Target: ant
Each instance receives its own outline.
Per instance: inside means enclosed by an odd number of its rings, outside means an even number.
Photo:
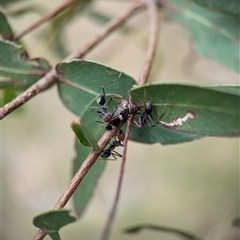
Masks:
[[[118,142],[116,139],[109,147],[101,151],[100,157],[101,156],[103,158],[107,158],[111,156],[111,155],[113,156],[115,160],[117,160],[116,155],[117,157],[121,157],[123,156],[114,150],[115,148],[120,146],[124,146],[119,139]]]
[[[145,103],[144,108],[145,108],[143,112],[140,111],[141,105],[136,105],[131,102],[131,97],[129,92],[129,100],[124,99],[123,97],[117,94],[111,94],[111,97],[107,104],[105,89],[105,87],[113,83],[115,80],[102,86],[102,92],[104,93],[97,98],[97,103],[101,106],[99,107],[88,107],[91,108],[101,108],[97,112],[99,116],[96,120],[97,121],[99,117],[106,123],[105,129],[108,131],[112,130],[117,127],[122,123],[126,122],[128,117],[129,117],[129,114],[140,114],[138,121],[136,120],[133,121],[133,125],[138,128],[141,128],[148,123],[149,127],[155,127],[156,125],[151,123],[150,119],[151,117],[152,122],[155,122],[152,115],[152,111],[153,109],[152,104],[149,100]],[[118,105],[111,114],[108,110],[108,106],[114,97],[115,98],[121,99]]]
[[[117,147],[122,146],[123,148],[124,144],[123,146],[125,136],[124,132],[120,129],[119,129],[117,134],[116,136],[116,140],[114,141],[113,142],[109,147],[103,150],[102,149],[101,156],[103,158],[107,158],[111,156],[112,155],[116,161],[116,156],[121,157],[123,156],[114,150]]]
[[[106,127],[106,130],[111,130],[114,128],[112,127],[117,127],[122,123],[126,122],[126,121],[128,117],[130,112],[129,113],[128,101],[126,100],[122,97],[118,105],[114,111],[113,112],[111,116],[111,118]]]
[[[104,93],[97,98],[97,102],[100,106],[101,107],[96,107],[101,109],[102,110],[98,111],[97,112],[99,116],[97,119],[98,119],[100,116],[103,121],[108,123],[108,121],[109,123],[112,117],[110,113],[108,111],[108,106],[112,100],[112,96],[110,99],[107,104],[106,97],[105,88],[108,84],[109,85],[113,83],[113,81],[109,83],[104,85],[103,87],[102,85],[102,92]]]
[[[97,112],[99,116],[96,120],[97,121],[99,117],[107,124],[105,128],[107,130],[113,130],[114,127],[118,127],[121,123],[126,121],[129,113],[128,102],[127,100],[126,100],[121,96],[117,94],[111,94],[112,97],[110,99],[107,104],[105,89],[105,87],[113,83],[115,80],[102,86],[102,92],[104,93],[97,98],[97,103],[101,106],[97,107],[87,107],[90,108],[101,108]],[[108,109],[108,105],[109,105],[113,98],[114,97],[120,99],[121,99],[116,109],[112,113],[109,113]]]
[[[136,105],[131,102],[131,97],[130,92],[128,92],[129,96],[129,100],[124,99],[123,97],[117,94],[113,94],[112,96],[113,96],[120,99],[119,103],[115,110],[113,111],[111,121],[107,123],[106,130],[112,130],[114,125],[114,127],[118,127],[120,124],[121,123],[125,123],[130,114],[132,114],[134,115],[139,111],[140,107],[141,106]]]
[[[153,109],[152,104],[152,103],[148,101],[148,102],[145,103],[144,108],[145,108],[143,112],[141,113],[140,111],[140,116],[138,121],[134,121],[133,123],[135,127],[141,128],[148,123],[149,127],[153,127],[157,126],[155,125],[156,124],[152,125],[149,118],[149,115],[151,119],[154,123],[154,120],[152,114],[151,114]]]

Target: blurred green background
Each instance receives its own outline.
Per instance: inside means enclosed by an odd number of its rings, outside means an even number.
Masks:
[[[122,192],[116,220],[112,232],[111,239],[120,240],[151,239],[176,240],[181,238],[173,234],[145,231],[132,236],[122,233],[124,228],[140,223],[151,223],[188,230],[204,240],[239,240],[238,230],[231,225],[232,220],[239,215],[239,139],[232,139],[211,137],[184,144],[165,146],[159,144],[147,145],[129,142],[126,167]],[[37,230],[32,224],[32,219],[35,215],[52,208],[69,183],[71,176],[74,140],[74,135],[69,125],[78,118],[72,114],[61,104],[55,87],[30,100],[24,107],[8,116],[1,122],[2,168],[1,198],[2,202],[2,240],[20,240],[31,239]],[[206,59],[193,57],[191,50],[192,41],[184,26],[164,20],[162,24],[158,50],[150,82],[189,82],[205,84],[239,83],[239,76],[221,65]],[[124,72],[137,79],[143,64],[148,36],[147,12],[143,12],[130,20],[124,32],[120,31],[116,32],[88,55],[87,58],[104,63]],[[98,239],[107,219],[115,194],[121,160],[107,162],[105,171],[99,181],[92,199],[84,213],[81,220],[64,228],[59,232],[63,239]],[[75,17],[65,29],[62,42],[69,53],[79,48],[101,28],[102,24],[90,18],[88,13]],[[43,56],[54,64],[62,59],[51,50],[53,46],[43,40],[47,31],[47,23],[23,38],[24,43],[31,57]],[[113,1],[96,1],[92,9],[111,17],[128,8],[130,4]],[[11,16],[9,20],[17,34],[32,22],[36,21],[41,15],[34,11],[19,17]],[[35,0],[12,5],[17,9],[35,3],[43,9],[52,9],[63,1],[57,0],[40,2]],[[66,208],[72,208],[71,201]]]

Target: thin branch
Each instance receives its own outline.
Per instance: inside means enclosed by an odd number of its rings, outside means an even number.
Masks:
[[[22,38],[22,37],[30,32],[45,22],[54,17],[60,13],[64,10],[72,5],[77,0],[66,0],[66,1],[56,8],[47,14],[37,21],[15,36],[15,40]]]
[[[71,181],[69,185],[57,202],[54,207],[54,209],[56,209],[63,208],[66,204],[80,183],[91,167],[100,155],[101,151],[92,151],[85,160]],[[120,128],[117,128],[111,131],[106,131],[104,135],[102,136],[98,142],[99,147],[101,150],[105,148],[108,143],[116,134],[119,129]]]
[[[158,8],[156,2],[155,4],[155,0],[151,0],[148,4],[148,10],[150,22],[150,34],[146,56],[142,70],[139,78],[138,85],[141,85],[146,83],[150,73],[150,71],[152,67],[153,62],[157,47],[158,40],[159,34],[159,29],[160,21]]]
[[[136,12],[141,9],[143,9],[146,5],[143,3],[139,2],[132,6],[125,12],[114,19],[102,30],[101,30],[90,40],[80,49],[76,52],[70,55],[65,59],[68,60],[69,60],[77,58],[81,58],[86,54],[94,47],[102,41],[108,35],[118,27],[122,25],[126,20],[126,19],[130,17]]]
[[[121,190],[123,179],[124,172],[126,160],[127,146],[129,136],[130,132],[130,129],[133,118],[134,115],[131,114],[129,118],[128,118],[126,131],[124,141],[124,147],[122,160],[119,177],[117,189],[115,196],[115,198],[106,224],[101,237],[101,240],[105,240],[109,239],[111,228],[116,214],[117,208],[119,202]]]
[[[142,84],[146,83],[148,77],[151,69],[155,53],[157,46],[159,31],[159,20],[158,9],[156,4],[154,0],[149,2],[148,6],[149,10],[150,26],[150,36],[144,66],[140,75],[138,85],[142,85]],[[120,172],[117,189],[113,205],[110,212],[108,219],[102,234],[101,236],[101,240],[108,240],[110,235],[112,225],[116,214],[117,208],[119,202],[122,184],[126,160],[127,146],[130,130],[131,125],[134,115],[131,114],[128,120],[127,124],[126,133],[124,141],[124,148],[122,162]]]
[[[91,151],[75,175],[72,179],[65,191],[64,191],[62,195],[57,202],[54,207],[54,209],[60,209],[64,207],[67,203],[75,191],[78,186],[97,159],[102,151]],[[117,128],[111,131],[106,131],[105,133],[98,142],[99,147],[100,149],[104,149],[108,143],[116,134],[119,129],[120,128]],[[40,230],[36,233],[36,234],[33,239],[36,240],[40,240],[44,238],[47,234],[47,232]]]
[[[0,120],[7,116],[9,114],[17,108],[25,103],[37,94],[50,86],[55,82],[57,78],[57,74],[55,70],[56,69],[53,69],[37,82],[34,84],[24,92],[7,104],[1,108],[0,109]],[[123,14],[122,14],[114,20],[108,24],[107,24],[105,28],[95,35],[95,37],[91,40],[87,42],[82,49],[68,56],[65,60],[71,60],[74,58],[78,58],[82,57],[86,54],[102,40],[114,30],[118,27],[123,24],[125,20],[131,16],[132,16],[132,14],[138,10],[142,9],[145,5],[142,3],[137,3],[132,6]]]

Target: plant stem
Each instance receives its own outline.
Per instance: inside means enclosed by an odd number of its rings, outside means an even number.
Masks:
[[[159,27],[160,21],[158,7],[154,0],[152,0],[148,2],[148,10],[150,22],[150,34],[146,56],[142,70],[138,81],[138,85],[141,85],[146,83],[149,76],[150,71],[152,67],[153,62],[157,47],[159,32]]]
[[[154,0],[151,0],[148,4],[150,23],[150,36],[149,40],[148,47],[144,64],[138,83],[138,85],[142,85],[142,84],[146,83],[147,80],[151,69],[154,58],[155,53],[157,46],[159,31],[159,19],[158,8]],[[117,189],[112,207],[106,224],[102,234],[101,236],[101,240],[108,240],[110,235],[112,225],[116,214],[117,208],[119,202],[122,184],[123,178],[126,159],[127,147],[128,137],[129,139],[130,128],[134,115],[131,114],[128,120],[127,124],[126,133],[124,141],[124,147],[122,161],[118,183]]]
[[[98,142],[98,145],[100,149],[99,151],[94,151],[90,152],[90,153],[82,164],[79,169],[75,175],[72,179],[69,185],[57,202],[54,207],[54,209],[56,209],[63,208],[66,204],[80,183],[91,167],[100,155],[101,151],[105,148],[108,143],[116,134],[119,129],[120,128],[117,128],[111,131],[106,131],[103,136],[102,136]]]
[[[122,184],[123,180],[125,165],[126,161],[127,145],[130,132],[130,129],[134,115],[131,114],[128,119],[127,122],[127,126],[124,141],[124,147],[123,151],[121,167],[120,168],[120,172],[119,176],[117,189],[114,200],[113,205],[110,212],[108,219],[102,234],[101,236],[101,240],[105,240],[109,239],[111,228],[116,214],[117,208],[117,206],[119,202]]]
[[[58,77],[56,72],[55,69],[53,69],[47,73],[44,77],[39,80],[16,98],[1,108],[0,109],[0,120],[25,103],[40,92],[46,89],[54,83]],[[142,3],[136,3],[128,9],[125,13],[121,15],[111,22],[100,32],[96,34],[94,38],[86,43],[83,48],[76,52],[68,56],[64,61],[69,61],[73,59],[74,58],[78,58],[82,57],[90,51],[94,47],[103,39],[119,26],[123,24],[125,20],[138,10],[142,9],[145,5]]]
[[[65,59],[68,60],[69,60],[77,58],[81,58],[86,54],[94,47],[102,41],[106,36],[124,23],[126,19],[133,15],[133,14],[139,10],[144,8],[146,4],[139,2],[132,6],[125,12],[114,19],[103,29],[101,30],[90,40],[81,48],[76,52],[70,55]]]
[[[117,128],[111,131],[106,131],[105,133],[98,142],[99,148],[102,150],[98,151],[91,151],[72,179],[68,186],[59,199],[55,205],[53,209],[60,209],[64,207],[67,203],[70,198],[73,194],[76,189],[87,173],[95,162],[99,156],[101,152],[106,146],[110,140],[114,137],[119,129],[120,128]],[[40,240],[44,238],[47,234],[47,232],[40,230],[36,233],[36,234],[33,239],[36,240]]]
[[[64,10],[72,5],[77,0],[66,0],[66,1],[56,8],[50,12],[34,23],[18,34],[16,35],[14,39],[17,40],[21,38],[25,35],[27,34],[45,22],[54,17],[60,13]]]

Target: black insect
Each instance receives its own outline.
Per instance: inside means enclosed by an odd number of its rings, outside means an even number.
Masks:
[[[97,98],[97,103],[101,106],[96,108],[100,108],[99,112],[98,110],[97,112],[99,116],[96,120],[100,117],[104,122],[108,123],[111,119],[112,118],[110,113],[108,111],[108,106],[112,100],[112,98],[110,98],[109,102],[108,100],[108,104],[107,101],[106,97],[105,88],[106,86],[111,84],[114,82],[111,82],[107,84],[102,87],[102,92],[104,93]]]
[[[124,146],[119,139],[119,141],[115,140],[117,141],[113,141],[113,143],[107,148],[103,150],[102,151],[100,156],[103,158],[107,158],[111,156],[113,156],[114,159],[117,160],[116,156],[117,157],[121,157],[123,156],[114,150],[115,148],[120,146],[122,147]]]
[[[97,103],[101,106],[97,107],[89,107],[87,108],[96,109],[101,109],[97,111],[97,112],[99,116],[97,117],[96,121],[99,122],[98,119],[100,118],[107,124],[105,128],[107,130],[112,130],[120,125],[121,123],[126,122],[127,119],[129,114],[129,102],[121,96],[117,94],[112,94],[112,96],[107,103],[107,101],[105,89],[106,86],[112,84],[115,80],[111,82],[103,86],[102,89],[103,94],[101,95],[97,98]],[[117,98],[120,99],[118,106],[114,109],[112,113],[108,112],[108,107],[113,98]]]
[[[119,123],[125,123],[127,120],[130,114],[132,114],[134,115],[139,112],[140,108],[140,106],[135,104],[131,102],[131,97],[129,92],[129,100],[127,100],[119,95],[115,94],[113,95],[120,99],[119,103],[115,110],[113,111],[111,120],[107,123],[110,123],[106,126],[106,130],[112,130],[112,126],[117,127],[121,124]]]
[[[140,115],[138,121],[135,120],[133,123],[134,126],[140,128],[141,128],[148,123],[149,127],[153,127],[157,125],[153,124],[152,124],[149,118],[150,117],[153,123],[154,121],[152,114],[151,114],[153,109],[152,104],[152,103],[148,101],[148,102],[145,103],[144,107],[144,111],[139,113],[141,114]]]
[[[117,127],[122,123],[126,122],[127,119],[129,115],[129,104],[127,100],[123,98],[119,101],[119,103],[116,108],[113,112],[111,116],[111,118],[109,122],[107,123],[115,127]]]

